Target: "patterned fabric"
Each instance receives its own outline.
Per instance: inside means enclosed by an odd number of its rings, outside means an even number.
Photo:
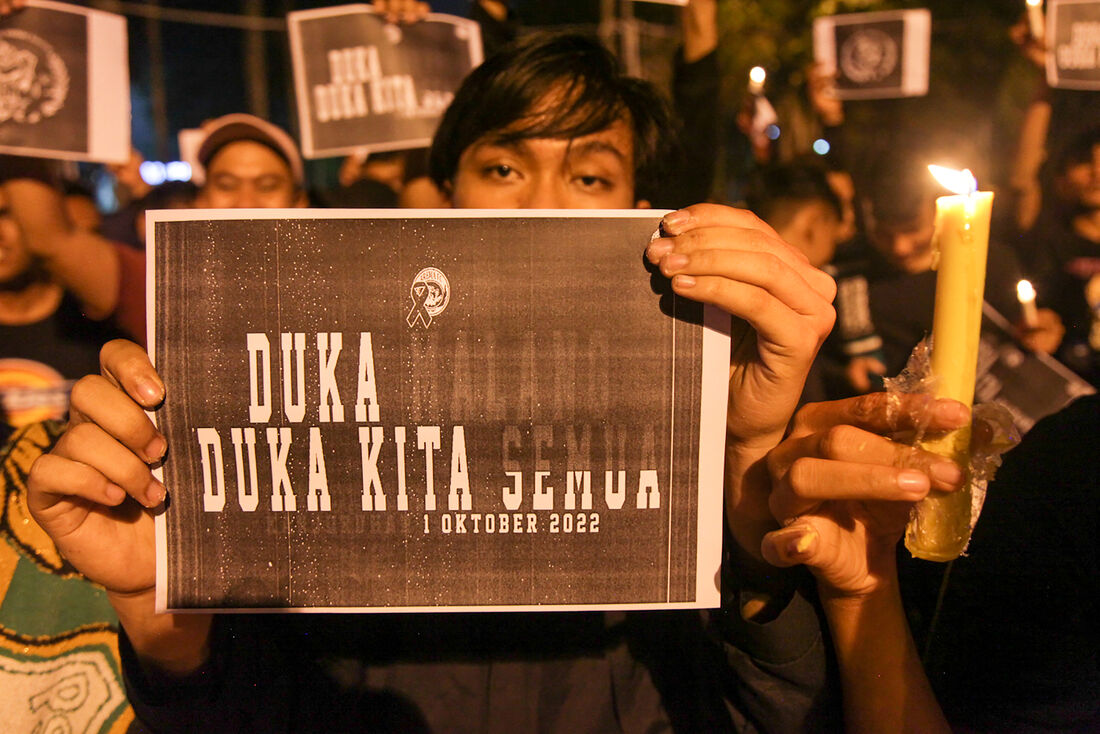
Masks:
[[[118,733],[126,731],[133,717],[122,686],[117,645],[118,622],[103,589],[88,582],[60,555],[48,536],[31,517],[26,500],[26,478],[35,459],[50,448],[60,435],[62,425],[54,421],[28,425],[15,433],[0,451],[0,618],[0,731],[14,733],[87,732]]]

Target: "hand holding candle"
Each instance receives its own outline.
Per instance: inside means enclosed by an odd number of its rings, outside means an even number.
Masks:
[[[950,398],[971,406],[973,400],[977,363],[990,219],[993,193],[979,191],[971,173],[930,166],[930,170],[942,184],[957,194],[937,198],[933,245],[937,253],[937,280],[933,326],[931,366],[937,397]],[[964,489],[953,493],[933,492],[916,507],[906,532],[906,546],[915,557],[939,561],[952,560],[964,551],[970,537],[972,493],[968,480]],[[951,458],[966,471],[969,464],[970,425],[940,438],[923,442],[922,448]]]

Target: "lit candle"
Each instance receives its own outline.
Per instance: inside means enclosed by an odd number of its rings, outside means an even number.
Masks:
[[[749,83],[748,88],[751,95],[759,95],[763,93],[764,84],[766,80],[766,70],[760,66],[753,66],[749,73]]]
[[[1026,0],[1028,20],[1031,33],[1034,39],[1041,41],[1045,41],[1045,21],[1043,5],[1043,0]]]
[[[972,173],[930,166],[930,170],[943,185],[957,195],[937,198],[933,243],[937,256],[937,279],[932,338],[931,370],[937,397],[950,398],[971,406],[973,399],[977,364],[990,219],[993,193],[979,191]],[[970,537],[972,493],[968,475],[965,488],[955,492],[934,491],[917,506],[906,531],[906,546],[915,557],[939,561],[952,560],[964,551]],[[953,459],[966,471],[969,464],[970,425],[940,438],[923,442],[922,448]]]
[[[1029,328],[1036,328],[1038,325],[1038,316],[1035,302],[1036,298],[1036,293],[1030,281],[1025,279],[1019,281],[1017,285],[1017,293],[1021,308],[1022,315],[1025,326]]]

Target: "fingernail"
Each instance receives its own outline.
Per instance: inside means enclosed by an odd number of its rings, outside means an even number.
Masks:
[[[930,473],[933,479],[940,483],[954,487],[960,485],[963,480],[963,473],[959,467],[953,462],[947,461],[940,461],[931,465],[930,469]]]
[[[653,262],[658,262],[663,257],[670,252],[673,246],[671,241],[664,239],[660,239],[652,242],[647,249],[647,257]]]
[[[970,416],[970,412],[969,408],[960,402],[948,399],[937,400],[936,411],[940,418],[952,424],[963,425],[969,421]]]
[[[666,256],[663,261],[664,269],[667,271],[673,271],[678,270],[684,267],[688,264],[688,257],[681,253],[671,253]]]
[[[112,504],[119,504],[126,498],[126,492],[120,487],[113,484],[108,484],[105,491],[108,502]]]
[[[156,435],[145,448],[144,452],[148,462],[156,461],[163,457],[167,447],[166,439],[160,435]]]
[[[924,473],[913,470],[904,470],[897,475],[897,485],[899,489],[908,494],[923,496],[930,488],[929,478]]]
[[[662,226],[668,234],[673,235],[680,234],[690,223],[692,219],[691,214],[683,210],[678,210],[665,215],[662,220]]]
[[[145,490],[146,504],[149,507],[154,507],[163,502],[166,495],[166,490],[163,484],[154,478],[153,478],[147,486]]]
[[[696,281],[694,277],[687,275],[680,274],[672,277],[672,284],[675,288],[682,289],[688,289],[692,288],[696,285]]]
[[[155,381],[149,380],[143,380],[138,383],[136,389],[140,398],[146,403],[152,403],[159,402],[163,395],[162,388]]]

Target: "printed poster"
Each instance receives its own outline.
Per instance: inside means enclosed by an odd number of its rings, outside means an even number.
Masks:
[[[429,146],[437,125],[463,78],[483,60],[479,26],[474,21],[443,14],[429,14],[424,21],[408,25],[388,23],[365,4],[355,4],[287,14],[304,157],[309,158],[334,157],[362,150],[381,151]]]
[[[835,76],[835,95],[842,100],[877,99],[922,96],[927,94],[928,87],[931,28],[931,13],[926,9],[844,14],[816,18],[813,27],[814,53],[815,61],[820,64],[824,73]]]
[[[1084,90],[1100,90],[1100,0],[1048,0],[1047,17],[1047,83],[1053,87]]]
[[[0,153],[56,159],[122,163],[130,158],[130,103],[126,21],[122,16],[47,0],[27,0],[27,8],[0,21]]]
[[[1012,325],[987,302],[983,302],[983,317],[979,347],[975,402],[995,402],[1007,409],[1021,435],[1026,434],[1037,421],[1060,410],[1078,397],[1096,392],[1091,385],[1049,355],[1024,349],[1016,342]]]
[[[654,211],[536,212],[353,210],[151,211],[149,271],[150,350],[170,396],[155,417],[171,448],[162,470],[171,500],[157,520],[157,592],[159,609],[486,610],[717,607],[722,523],[722,474],[729,357],[729,316],[672,294],[665,278],[645,265],[643,253],[662,215]]]

